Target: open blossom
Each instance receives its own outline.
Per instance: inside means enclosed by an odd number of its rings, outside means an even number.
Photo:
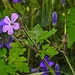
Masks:
[[[53,25],[56,25],[57,21],[57,14],[58,13],[54,12],[53,11],[52,18]]]
[[[0,40],[0,47],[1,49],[4,45],[5,46],[10,50],[12,47],[9,46],[9,44],[13,43],[12,40],[14,38],[10,37],[6,37],[3,35]]]
[[[8,34],[11,35],[14,33],[13,29],[16,30],[18,30],[20,26],[19,27],[19,23],[15,23],[16,19],[17,21],[18,15],[15,13],[13,13],[11,17],[11,21],[8,16],[5,16],[4,23],[5,23],[7,24],[3,26],[3,32],[7,32],[8,30]]]
[[[55,66],[55,73],[56,75],[60,75],[60,73],[59,70],[60,72],[59,66],[57,63]]]
[[[40,64],[40,67],[43,67],[43,72],[49,71],[48,66],[47,68],[43,60],[42,61]],[[49,60],[47,56],[44,57],[47,62],[49,65],[50,66],[54,65],[54,62],[50,61],[49,63]],[[47,75],[47,73],[42,74],[45,75]]]

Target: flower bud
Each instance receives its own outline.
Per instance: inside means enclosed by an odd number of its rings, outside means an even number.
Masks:
[[[59,73],[60,69],[58,64],[56,64],[55,67],[55,73],[56,75],[60,75],[60,71]]]
[[[61,0],[63,7],[65,4],[65,0]]]
[[[56,25],[57,21],[57,13],[55,12],[53,12],[52,17],[53,25]]]

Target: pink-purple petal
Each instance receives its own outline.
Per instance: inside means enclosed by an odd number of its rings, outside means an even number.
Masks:
[[[13,13],[11,17],[11,21],[14,22],[17,20],[18,16],[16,13]]]
[[[8,30],[8,34],[11,35],[14,33],[13,30],[13,26],[11,26]]]
[[[3,25],[3,32],[5,32],[11,27],[9,25],[5,25],[4,27]]]
[[[12,23],[11,22],[8,16],[5,16],[4,23],[8,24]]]
[[[19,29],[20,25],[19,27],[19,23],[14,23],[14,28],[15,30]]]

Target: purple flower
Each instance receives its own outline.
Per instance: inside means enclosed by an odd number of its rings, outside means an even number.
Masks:
[[[6,37],[2,36],[0,40],[0,47],[1,49],[4,45],[10,50],[12,47],[9,46],[9,44],[13,43],[12,40],[14,38],[10,37]]]
[[[65,4],[65,0],[61,0],[63,7]]]
[[[43,72],[49,71],[49,70],[46,66],[43,60],[42,61],[40,64],[40,67],[43,67]],[[47,56],[44,57],[45,59],[49,65],[50,66],[54,65],[54,62],[50,61],[49,63],[49,60]],[[42,75],[47,75],[47,73],[45,73]]]
[[[23,1],[24,2],[26,0],[13,0],[14,2],[15,3]],[[7,1],[9,2],[10,0]]]
[[[56,75],[60,75],[60,71],[59,73],[60,69],[58,64],[56,64],[55,67],[55,73]]]
[[[5,16],[4,23],[6,23],[5,27],[4,25],[3,28],[3,32],[9,31],[8,32],[8,34],[11,35],[14,33],[13,28],[15,30],[19,29],[19,23],[13,23],[17,20],[18,16],[16,13],[13,13],[11,17],[11,21],[8,16]]]
[[[20,0],[12,0],[15,2],[13,3],[20,2]]]
[[[57,13],[55,12],[53,12],[52,17],[53,25],[56,25],[57,21]]]
[[[0,22],[0,34],[1,34],[3,30],[3,26],[7,24],[4,23],[4,19],[3,18]]]

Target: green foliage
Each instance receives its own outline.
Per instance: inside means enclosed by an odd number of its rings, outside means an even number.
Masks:
[[[32,39],[35,40],[37,41],[35,42],[40,42],[40,43],[44,41],[46,39],[53,35],[57,30],[55,29],[50,30],[49,32],[47,31],[43,31],[43,30],[39,24],[37,25],[32,29],[33,30],[28,32]]]
[[[53,56],[59,53],[58,52],[56,49],[56,48],[53,47],[48,44],[46,44],[42,46],[42,50],[39,51],[40,53],[41,58],[43,59],[45,55],[45,54]]]
[[[17,42],[10,44],[11,48],[12,47],[9,52],[9,62],[8,63],[14,71],[27,72],[29,72],[29,69],[27,63],[26,64],[27,59],[23,56],[22,56],[26,50],[27,49],[22,47],[24,47],[24,45]]]
[[[8,9],[4,9],[2,15],[0,12],[0,19],[6,18],[5,17],[5,16],[9,16],[10,17],[12,12],[13,13],[17,12],[16,11],[16,10],[12,8],[11,7],[8,11]],[[7,12],[10,11],[11,13]]]
[[[71,8],[70,7],[69,12],[70,10],[69,15],[67,13],[66,15],[61,17],[62,21],[65,22],[64,18],[66,17],[67,23],[67,30],[68,40],[68,44],[67,45],[69,49],[73,44],[75,41],[75,32],[74,34],[75,30],[75,8]]]
[[[6,48],[2,48],[2,50],[0,47],[0,75],[7,75],[11,74],[15,75],[15,73],[11,67],[7,64],[5,63],[7,63],[7,59],[8,59],[6,55],[7,53],[7,49]]]
[[[7,49],[6,48],[2,48],[2,50],[0,47],[0,59],[2,57],[6,57],[7,51]]]
[[[0,75],[7,75],[11,74],[15,75],[15,73],[11,68],[8,64],[7,66],[4,60],[5,59],[0,59]]]
[[[28,32],[32,39],[35,40],[36,40],[37,43],[39,41],[37,40],[39,36],[43,31],[43,30],[39,24],[38,24],[32,29],[33,30]]]
[[[14,4],[13,5],[17,11],[21,13],[22,15],[24,11],[21,4],[17,2],[18,3]]]
[[[7,55],[7,49],[6,48],[2,48],[2,50],[0,47],[0,59],[1,57],[0,62],[0,69],[1,67],[0,71],[0,75],[10,75],[8,74],[12,75],[11,74],[15,75],[16,71],[25,72],[29,72],[28,64],[26,63],[27,59],[23,56],[22,56],[26,50],[26,48],[24,48],[24,45],[16,42],[17,43],[14,43],[10,44],[12,48],[10,49],[9,53],[9,57],[5,56]]]
[[[39,42],[44,40],[48,38],[54,34],[57,30],[55,29],[50,30],[48,33],[48,31],[44,31],[38,36],[38,40]]]

